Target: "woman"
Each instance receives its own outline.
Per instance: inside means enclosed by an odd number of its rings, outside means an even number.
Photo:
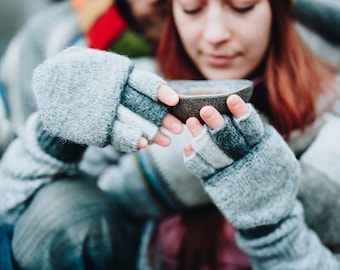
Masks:
[[[189,132],[179,136],[173,136],[156,127],[161,125],[176,134],[182,131],[178,122],[157,99],[168,105],[175,105],[179,100],[166,86],[158,87],[165,82],[156,76],[134,69],[128,59],[110,53],[72,48],[49,60],[35,71],[33,86],[39,107],[42,125],[38,115],[33,115],[27,125],[26,138],[13,143],[2,160],[1,170],[4,187],[12,196],[5,197],[1,212],[6,222],[14,224],[13,254],[20,268],[69,269],[104,268],[134,269],[138,263],[140,269],[280,269],[336,269],[340,266],[335,256],[305,224],[301,204],[296,198],[299,178],[312,181],[321,177],[327,188],[337,175],[336,168],[327,157],[336,157],[336,144],[325,153],[320,145],[334,142],[327,132],[336,132],[339,119],[329,117],[327,123],[316,121],[323,112],[331,108],[336,92],[332,90],[333,77],[327,66],[320,63],[320,71],[315,65],[314,58],[305,52],[292,26],[288,1],[253,0],[249,1],[189,0],[172,0],[171,5],[173,14],[169,20],[160,52],[167,53],[168,60],[160,61],[165,78],[208,79],[223,79],[247,78],[254,80],[255,88],[252,105],[246,104],[235,95],[226,100],[233,117],[223,116],[210,107],[203,107],[200,114],[206,125],[202,126],[194,117],[185,122]],[[100,187],[112,196],[107,196],[74,170],[84,151],[84,145],[105,146],[109,144],[121,152],[138,152],[120,156],[119,166],[105,168],[99,180]],[[332,219],[327,229],[315,226],[325,243],[332,243],[336,235],[326,231],[337,221]],[[306,200],[305,207],[318,197],[308,197],[308,191],[302,190],[299,195]],[[311,209],[306,213],[312,225],[320,216]],[[180,158],[183,141],[191,141],[184,146],[186,168]],[[300,164],[283,139],[287,139],[300,158]],[[167,148],[163,148],[153,144],[144,149],[151,140]],[[262,122],[254,107],[267,119]],[[329,165],[330,173],[325,173],[324,164]],[[294,41],[295,48],[283,46]],[[18,189],[25,193],[18,199]],[[328,204],[318,202],[318,206],[323,207]],[[312,85],[307,79],[314,77]],[[45,185],[38,193],[36,189]]]
[[[158,58],[162,72],[168,79],[224,79],[247,78],[254,81],[255,89],[251,102],[283,136],[289,142],[297,157],[301,156],[302,176],[299,197],[304,204],[308,224],[317,231],[324,241],[334,245],[336,236],[336,228],[322,232],[317,216],[320,218],[320,211],[333,211],[332,203],[320,203],[323,199],[308,203],[307,197],[321,189],[318,193],[332,194],[331,186],[337,190],[337,185],[332,186],[326,167],[318,164],[336,162],[334,157],[339,149],[332,151],[321,149],[328,147],[326,141],[332,137],[324,131],[323,139],[319,136],[319,142],[310,147],[320,129],[321,119],[325,117],[324,112],[334,110],[335,99],[339,96],[334,87],[334,73],[331,68],[317,59],[302,44],[293,27],[288,1],[234,1],[227,5],[221,1],[180,1],[173,1],[172,10],[159,49]],[[203,109],[202,113],[215,129],[223,123],[222,117],[213,110]],[[204,129],[197,121],[190,119],[187,125],[195,137]],[[186,154],[192,153],[192,148],[186,145]],[[323,158],[332,152],[332,156],[327,160]],[[188,226],[184,219],[182,226]],[[332,180],[337,181],[334,173]],[[337,124],[331,124],[334,130]],[[208,225],[204,223],[202,230]],[[176,230],[168,227],[168,231]]]

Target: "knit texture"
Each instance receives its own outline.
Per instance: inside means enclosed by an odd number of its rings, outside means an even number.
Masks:
[[[51,182],[56,176],[62,174],[66,175],[75,173],[77,164],[72,162],[64,162],[55,158],[43,151],[37,140],[37,127],[39,123],[39,117],[37,113],[33,113],[27,121],[23,135],[19,137],[12,142],[2,158],[0,166],[0,190],[4,193],[0,197],[0,224],[7,224],[12,227],[18,218],[26,208],[30,202],[31,196],[40,188],[46,184]]]
[[[340,117],[329,117],[328,121],[321,129],[317,137],[301,157],[302,171],[301,183],[299,195],[299,199],[303,202],[306,214],[306,218],[311,228],[318,232],[323,241],[332,245],[340,243],[340,236],[338,232],[338,225],[340,221],[340,217],[337,213],[339,208],[340,202],[338,195],[340,191],[339,182],[340,169],[338,163],[340,156],[340,146],[339,142],[340,130]],[[315,200],[307,199],[311,197]],[[322,223],[319,222],[322,218]],[[323,229],[327,227],[327,230]]]
[[[64,140],[60,138],[50,135],[44,128],[40,121],[37,127],[37,140],[43,151],[55,158],[62,161],[67,162],[79,162],[87,146],[80,145],[70,142]]]
[[[11,133],[13,128],[19,134],[23,131],[25,122],[31,113],[37,111],[36,101],[31,87],[33,70],[46,59],[53,56],[67,47],[74,45],[86,47],[90,46],[86,39],[86,35],[91,36],[93,46],[108,44],[104,49],[131,57],[149,56],[151,52],[151,48],[147,41],[139,34],[127,28],[122,31],[115,32],[115,28],[120,26],[112,23],[116,18],[112,16],[114,12],[107,11],[108,15],[104,14],[102,19],[90,29],[90,33],[81,33],[80,31],[76,14],[72,8],[69,1],[61,1],[57,3],[52,3],[29,19],[13,38],[1,58],[0,69],[0,88],[3,88],[4,99],[7,103],[5,104],[8,110],[8,117],[11,125],[6,125],[6,121],[1,121],[4,123],[1,127],[0,149],[6,147],[8,143],[13,137]]]
[[[268,125],[263,126],[259,117],[253,107],[249,106],[248,114],[242,118],[236,119],[230,118],[228,123],[217,129],[210,131],[210,135],[216,143],[228,156],[233,158],[234,162],[221,169],[215,166],[214,161],[216,157],[210,158],[210,156],[204,158],[198,151],[185,160],[187,166],[199,177],[204,179],[205,189],[219,209],[237,229],[247,229],[265,225],[275,224],[288,215],[292,209],[297,190],[300,171],[298,162],[293,153],[277,132]],[[234,154],[235,146],[242,146],[243,157]],[[206,167],[210,167],[214,174],[206,175]],[[224,141],[221,134],[225,134]],[[214,138],[215,133],[219,135]]]
[[[135,69],[129,58],[112,53],[91,49],[84,49],[72,47],[47,60],[36,69],[33,78],[33,88],[42,120],[47,131],[53,135],[80,144],[103,147],[111,143],[118,150],[125,152],[137,151],[137,144],[141,136],[145,136],[151,141],[156,132],[150,135],[140,126],[133,125],[130,116],[126,121],[124,113],[118,114],[119,107],[123,106],[135,113],[136,117],[144,118],[157,127],[167,112],[167,108],[157,101],[157,91],[160,85],[166,82],[154,74]],[[131,96],[135,97],[133,101],[128,100]]]
[[[258,270],[262,269],[281,270],[319,270],[340,269],[340,263],[332,253],[326,248],[320,248],[322,245],[316,234],[307,227],[303,220],[303,209],[301,205],[298,201],[293,201],[294,205],[292,212],[280,224],[275,231],[261,237],[251,239],[242,237],[241,233],[237,235],[237,242],[239,246],[249,257],[253,269]]]
[[[311,229],[315,231],[323,242],[331,246],[340,244],[339,226],[340,222],[340,217],[338,213],[340,205],[340,200],[339,196],[340,192],[340,186],[335,181],[313,167],[302,161],[301,164],[302,171],[299,189],[298,198],[302,203],[304,207],[305,219]]]

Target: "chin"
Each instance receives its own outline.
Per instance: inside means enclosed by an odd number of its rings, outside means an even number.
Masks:
[[[234,70],[228,69],[205,69],[207,70],[202,70],[202,73],[206,79],[211,80],[219,80],[238,79],[243,79],[247,77],[248,71],[247,72],[244,70],[240,70],[232,69]]]

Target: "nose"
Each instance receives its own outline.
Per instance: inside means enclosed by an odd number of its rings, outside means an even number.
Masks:
[[[232,36],[232,28],[229,20],[228,19],[228,15],[226,11],[222,8],[219,6],[213,6],[215,7],[208,8],[206,15],[205,28],[204,26],[203,38],[208,42],[212,44],[217,44],[225,42],[229,40]]]

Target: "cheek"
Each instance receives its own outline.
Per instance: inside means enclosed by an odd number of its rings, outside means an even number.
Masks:
[[[244,38],[247,49],[248,59],[252,65],[251,69],[255,69],[259,65],[263,58],[268,48],[270,38],[271,28],[271,17],[261,17],[266,19],[264,19],[261,24],[254,24],[248,28],[251,31],[248,31],[248,35],[245,35]]]
[[[178,5],[176,1],[173,1],[174,4],[172,8],[173,8],[174,20],[181,42],[187,54],[192,58],[195,53],[196,49],[195,49],[199,43],[201,38],[201,34],[203,27],[201,21],[199,20],[188,19],[185,15],[182,14],[182,10],[181,9]]]
[[[187,54],[191,55],[193,54],[195,50],[195,46],[198,42],[196,41],[199,39],[197,39],[192,31],[182,31],[179,33],[184,49],[186,50]]]
[[[193,27],[188,24],[178,22],[178,26],[176,22],[176,25],[181,42],[185,50],[189,56],[192,56],[195,50],[195,46],[197,45],[199,40],[199,36],[195,31]]]
[[[248,50],[250,55],[254,58],[259,58],[258,61],[262,58],[268,47],[269,41],[269,37],[270,33],[266,31],[256,31],[256,29],[255,28],[253,32],[254,34],[250,36],[249,35],[248,44]]]

